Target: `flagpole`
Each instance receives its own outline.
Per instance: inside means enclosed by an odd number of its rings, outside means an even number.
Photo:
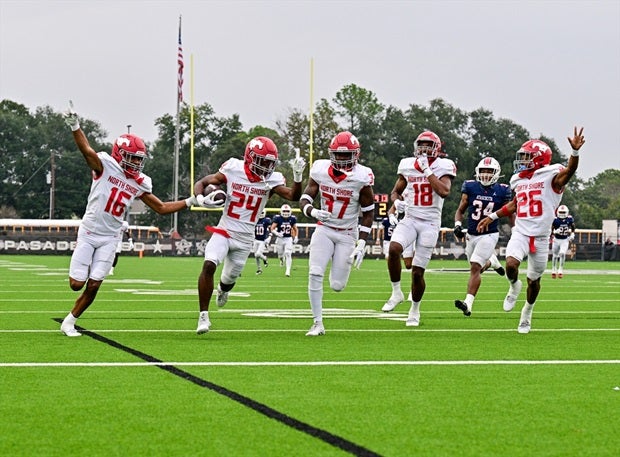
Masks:
[[[174,166],[173,175],[174,201],[178,200],[178,184],[179,160],[180,138],[180,108],[183,97],[182,91],[183,79],[183,59],[181,33],[181,16],[179,16],[178,55],[177,53],[178,71],[177,97],[176,116],[175,138],[174,151]],[[173,233],[178,231],[178,212],[173,212]]]

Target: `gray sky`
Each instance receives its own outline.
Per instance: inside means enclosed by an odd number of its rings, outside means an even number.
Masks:
[[[176,113],[176,58],[179,14],[183,16],[183,44],[185,59],[185,98],[190,98],[190,54],[194,60],[194,103],[210,103],[219,117],[239,113],[245,129],[257,124],[273,127],[276,120],[285,118],[291,108],[310,109],[310,60],[314,58],[314,101],[331,98],[345,85],[353,83],[375,93],[382,103],[404,109],[411,103],[426,105],[434,98],[442,98],[455,107],[468,111],[482,107],[524,126],[534,138],[542,133],[554,139],[566,155],[571,151],[566,139],[575,125],[584,125],[586,138],[578,176],[587,179],[608,168],[620,167],[620,1],[470,1],[294,1],[58,1],[0,0],[0,99],[14,100],[32,109],[46,104],[61,112],[72,98],[79,114],[100,122],[112,138],[126,131],[126,125],[150,142],[157,138],[153,120],[165,113]]]

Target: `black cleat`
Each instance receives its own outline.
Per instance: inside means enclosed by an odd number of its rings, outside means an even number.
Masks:
[[[464,302],[459,300],[455,300],[454,305],[455,303],[455,307],[462,311],[465,316],[469,316],[471,315],[471,311],[469,310],[467,306]]]
[[[497,273],[501,276],[505,276],[505,270],[504,268],[500,266],[500,267],[494,270]]]
[[[264,266],[267,267],[268,265],[268,261],[267,260],[263,260]]]

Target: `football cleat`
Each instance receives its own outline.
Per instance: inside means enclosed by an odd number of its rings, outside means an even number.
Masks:
[[[556,272],[552,272],[551,275],[552,279],[556,279],[557,275]]]
[[[523,319],[523,317],[520,321],[518,328],[518,333],[523,334],[528,334],[531,328],[531,323],[529,319]]]
[[[65,335],[69,337],[78,337],[82,335],[81,333],[76,330],[74,326],[65,325],[61,325],[61,332]]]
[[[265,258],[263,261],[264,265],[264,267],[268,267],[268,262]]]
[[[259,268],[256,272],[256,275],[260,275],[262,274],[262,270],[260,269]]]
[[[457,308],[462,311],[465,316],[470,316],[471,314],[471,308],[464,302],[460,300],[455,300],[454,303],[456,308]]]
[[[420,322],[420,313],[419,311],[415,312],[410,310],[406,322],[406,326],[409,327],[418,327]]]
[[[228,299],[229,292],[225,292],[221,290],[219,286],[218,287],[216,293],[216,302],[217,306],[221,308],[222,307],[227,303]]]
[[[383,305],[382,310],[384,312],[390,312],[399,304],[404,301],[404,295],[401,290],[399,292],[395,294],[394,291],[386,303]]]
[[[563,273],[558,273],[558,278],[561,279],[563,278]]]
[[[495,272],[501,276],[505,276],[505,270],[504,268],[500,266],[499,268],[493,270],[495,271]]]
[[[325,330],[323,325],[322,322],[315,322],[310,329],[306,334],[306,336],[320,336],[325,334]]]
[[[205,313],[200,313],[198,324],[196,332],[198,334],[202,334],[206,333],[210,330],[210,326],[211,324],[208,318],[208,316],[205,311]]]
[[[505,298],[503,303],[503,307],[504,311],[508,312],[512,310],[515,305],[519,295],[522,288],[522,283],[519,279],[515,283],[510,286],[508,293]]]

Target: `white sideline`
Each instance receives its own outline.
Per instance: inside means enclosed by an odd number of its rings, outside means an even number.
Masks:
[[[386,366],[390,365],[405,366],[478,365],[598,365],[607,364],[611,365],[620,364],[620,360],[464,360],[444,361],[430,360],[428,361],[322,361],[300,362],[100,362],[52,362],[48,363],[38,362],[8,363],[0,363],[0,367],[139,367],[162,366],[210,366],[247,366],[251,367],[256,366]]]

